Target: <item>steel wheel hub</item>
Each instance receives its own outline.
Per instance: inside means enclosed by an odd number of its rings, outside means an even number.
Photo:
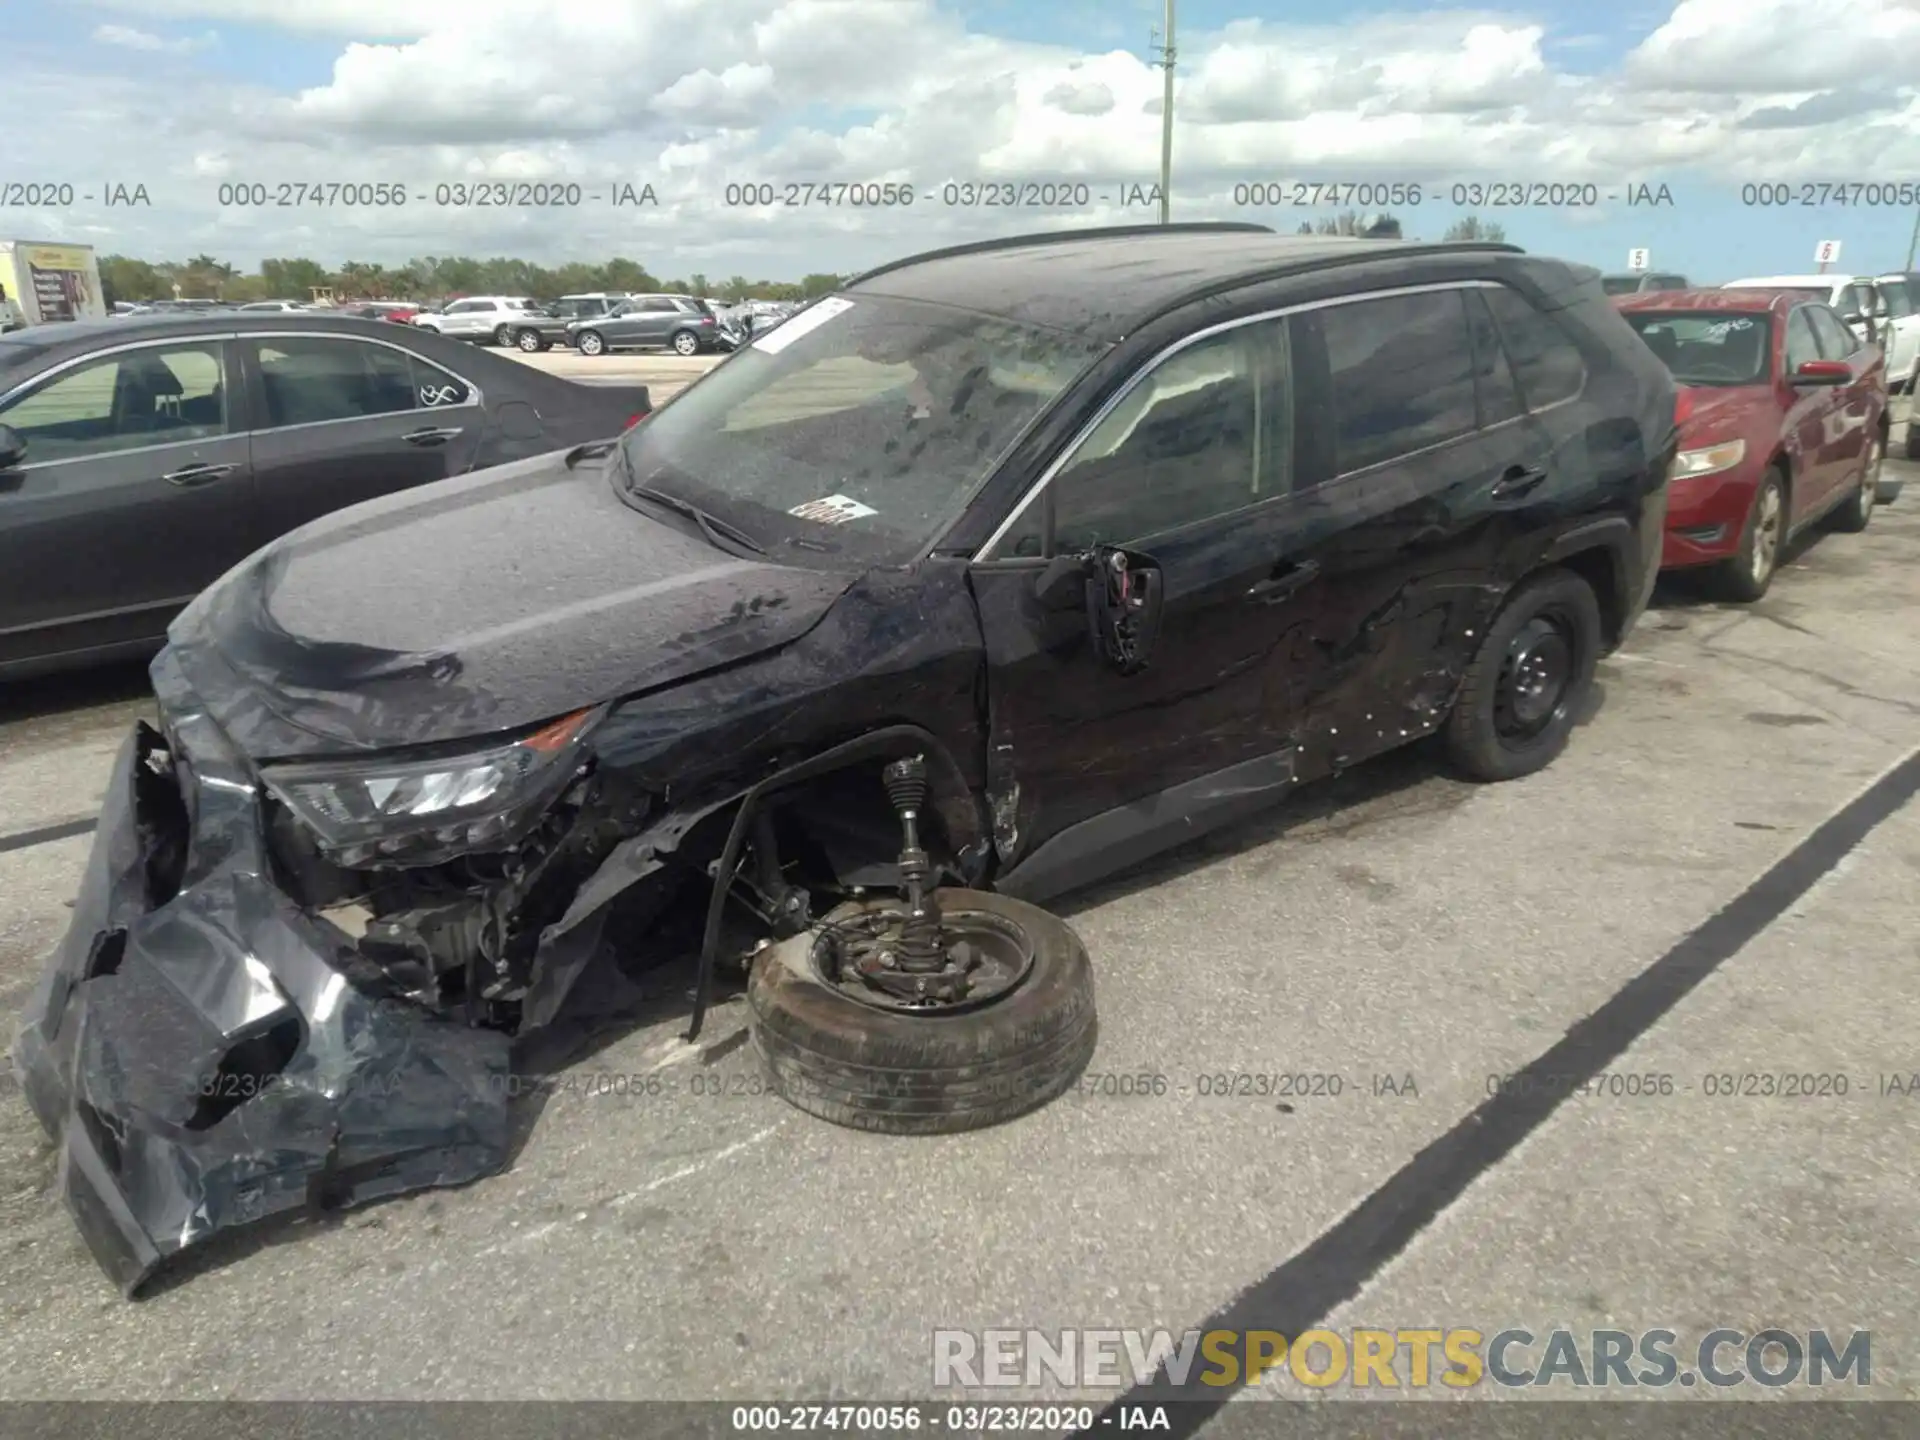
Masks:
[[[1546,727],[1563,703],[1574,668],[1574,646],[1565,628],[1551,617],[1544,615],[1533,617],[1511,640],[1502,667],[1498,703],[1505,733],[1525,736]]]

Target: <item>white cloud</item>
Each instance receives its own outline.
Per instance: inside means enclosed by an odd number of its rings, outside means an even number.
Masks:
[[[1083,177],[1092,182],[1151,182],[1158,177],[1162,75],[1140,52],[1039,44],[973,31],[935,0],[286,0],[101,0],[141,23],[276,26],[332,60],[326,80],[294,91],[232,81],[190,92],[159,76],[13,71],[16,108],[46,119],[0,137],[0,174],[42,169],[55,157],[75,175],[143,180],[156,197],[153,213],[37,217],[28,228],[59,234],[87,224],[119,225],[125,249],[167,255],[214,247],[241,258],[306,249],[323,259],[464,251],[566,257],[685,254],[710,272],[775,254],[834,264],[850,238],[881,254],[995,226],[1143,218],[1121,210],[968,214],[924,201],[944,180]],[[1360,16],[1318,26],[1243,19],[1213,33],[1181,36],[1175,152],[1182,215],[1222,217],[1234,181],[1525,179],[1621,183],[1689,171],[1717,182],[1920,175],[1920,0],[1839,0],[1816,14],[1778,0],[1684,0],[1637,23],[1626,59],[1598,69],[1591,15],[1558,30],[1515,7]],[[447,210],[430,202],[437,182],[482,178],[655,185],[659,209]],[[730,181],[913,181],[924,196],[912,209],[751,211],[722,204]],[[221,182],[407,181],[410,203],[385,211],[216,205]],[[124,25],[101,27],[105,45],[181,45]]]
[[[96,43],[151,53],[191,54],[211,47],[216,41],[211,33],[201,36],[168,39],[136,28],[114,24],[102,24],[93,31],[92,38]]]

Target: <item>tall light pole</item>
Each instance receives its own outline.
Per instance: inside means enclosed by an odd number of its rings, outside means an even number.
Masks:
[[[1164,79],[1159,218],[1162,225],[1169,224],[1172,163],[1174,96],[1174,70],[1176,59],[1175,34],[1175,0],[1165,0],[1164,41],[1161,47],[1161,64]]]
[[[1914,267],[1916,251],[1920,251],[1920,208],[1916,212],[1914,228],[1911,236],[1904,269],[1908,272],[1912,272]]]

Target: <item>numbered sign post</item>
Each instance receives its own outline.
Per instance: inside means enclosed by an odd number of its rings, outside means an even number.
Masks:
[[[1838,240],[1821,240],[1817,245],[1815,258],[1820,271],[1824,272],[1830,264],[1837,263],[1840,257],[1842,243]]]
[[[1629,272],[1640,273],[1647,271],[1650,267],[1650,250],[1646,248],[1634,248],[1629,251],[1628,266]]]

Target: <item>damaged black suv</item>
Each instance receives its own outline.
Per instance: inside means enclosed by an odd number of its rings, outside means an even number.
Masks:
[[[1601,655],[1626,637],[1654,582],[1675,433],[1673,381],[1606,302],[1598,273],[1495,245],[1283,237],[1251,225],[1075,231],[946,249],[869,272],[741,350],[617,440],[457,478],[334,513],[259,551],[185,611],[151,670],[160,713],[122,748],[71,929],[31,1004],[16,1053],[30,1103],[62,1147],[64,1195],[101,1264],[131,1292],[161,1261],[223,1228],[275,1213],[471,1179],[505,1164],[511,1041],[578,1005],[593,967],[699,955],[695,1033],[719,968],[744,969],[753,1037],[781,1094],[820,1116],[877,1129],[930,1132],[1004,1119],[1060,1093],[1092,1053],[1096,1026],[1085,950],[1039,903],[1390,748],[1432,735],[1466,773],[1492,781],[1531,773],[1562,750]]]

